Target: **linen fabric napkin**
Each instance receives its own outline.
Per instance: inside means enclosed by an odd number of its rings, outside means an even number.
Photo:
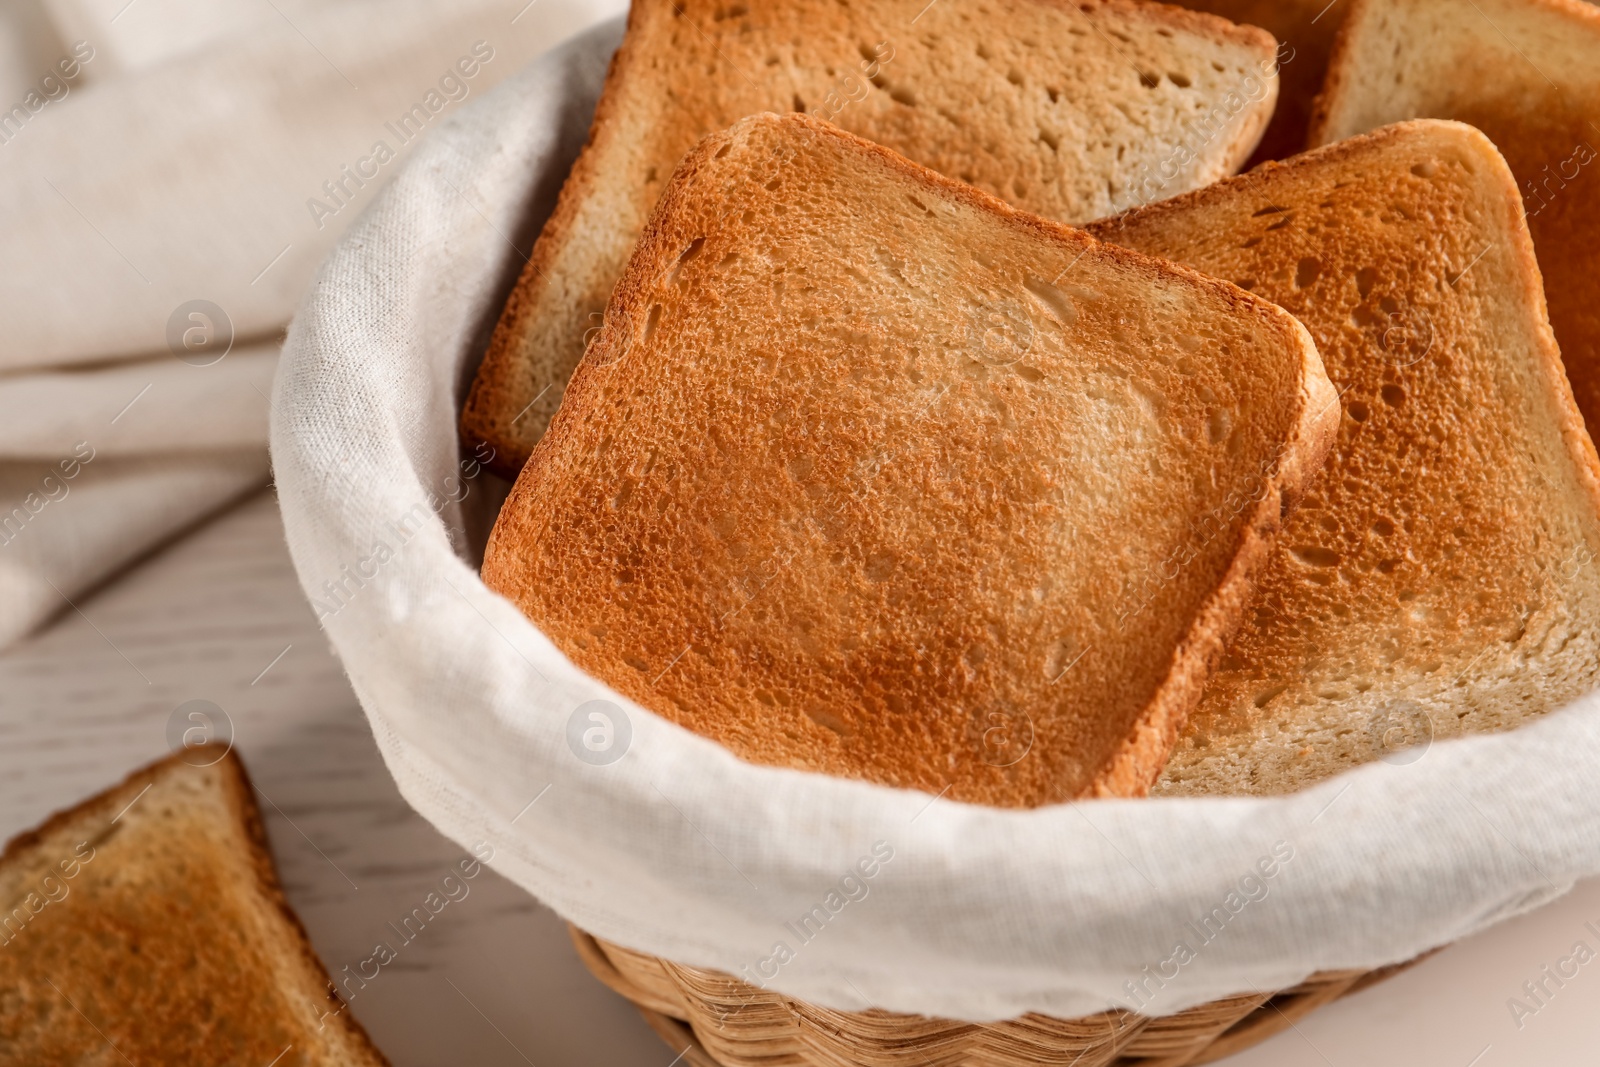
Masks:
[[[279,338],[320,261],[420,140],[449,113],[570,35],[627,7],[623,0],[13,0],[0,10],[0,274],[0,648],[73,605],[81,593],[175,534],[267,481],[266,413]]]

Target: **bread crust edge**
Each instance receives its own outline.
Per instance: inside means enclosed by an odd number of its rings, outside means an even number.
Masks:
[[[627,76],[638,48],[642,3],[632,4],[622,42],[611,58],[587,137],[558,194],[556,206],[537,237],[530,256],[501,311],[484,356],[474,376],[459,419],[460,438],[469,450],[485,443],[494,451],[485,466],[510,480],[515,480],[533,449],[522,444],[506,420],[504,397],[512,391],[515,366],[513,355],[536,312],[541,294],[550,284],[548,272],[568,240],[581,206],[597,176],[603,142],[615,133],[614,113],[621,107],[619,86]]]
[[[1253,601],[1256,579],[1273,555],[1283,524],[1327,459],[1337,440],[1342,413],[1339,397],[1326,373],[1312,337],[1298,320],[1276,308],[1292,325],[1299,341],[1302,359],[1301,415],[1239,536],[1239,543],[1227,571],[1202,606],[1172,656],[1170,670],[1131,732],[1091,785],[1090,794],[1097,797],[1144,797],[1158,779],[1192,711],[1199,703],[1205,687]]]

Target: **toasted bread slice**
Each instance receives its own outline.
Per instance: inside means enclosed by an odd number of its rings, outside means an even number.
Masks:
[[[998,806],[1030,806],[1096,793],[1136,796],[1151,784],[1233,623],[1288,503],[1323,457],[1337,426],[1337,404],[1309,337],[1287,313],[1232,286],[1092,241],[809,117],[761,115],[701,142],[672,177],[550,431],[520,476],[491,536],[482,573],[579,665],[636,701],[752,760],[860,778]]]
[[[1275,101],[1274,41],[1262,31],[1139,0],[859,0],[848,5],[802,0],[749,4],[718,0],[635,0],[623,44],[614,61],[585,147],[496,330],[463,412],[463,435],[493,445],[497,467],[513,478],[547,425],[667,177],[696,140],[758,112],[810,112],[1039,215],[1079,223],[1211,182],[1238,169],[1260,138]]]
[[[1158,793],[1286,793],[1373,758],[1411,759],[1397,750],[1441,737],[1516,727],[1600,684],[1600,467],[1567,385],[1541,297],[1540,280],[1511,172],[1483,134],[1458,122],[1418,121],[1395,125],[1091,227],[1096,235],[1233,280],[1293,312],[1310,330],[1344,400],[1339,445],[1278,540],[1281,548],[1258,581],[1258,597],[1156,787]]]
[[[1550,318],[1579,407],[1593,432],[1600,428],[1600,210],[1600,8],[1580,0],[1475,0],[1466,6],[1453,0],[1359,0],[1352,8],[1336,48],[1311,131],[1312,144],[1326,144],[1389,123],[1412,118],[1455,119],[1481,128],[1501,151],[1517,177],[1544,280]]]
[[[281,892],[248,780],[237,757],[218,748],[194,748],[160,761],[9,843],[0,862],[0,1060],[12,1064],[117,1063],[299,1067],[387,1064],[337,996]]]
[[[1326,0],[1175,0],[1180,6],[1213,14],[1234,22],[1263,28],[1279,41],[1278,68],[1280,87],[1276,108],[1258,147],[1246,166],[1295,154],[1306,149],[1311,114],[1316,96],[1322,88],[1336,34],[1343,21],[1348,4]]]

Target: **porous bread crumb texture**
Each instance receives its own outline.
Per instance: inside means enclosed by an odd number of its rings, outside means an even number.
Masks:
[[[1456,0],[1367,0],[1354,6],[1338,44],[1312,133],[1314,144],[1324,144],[1407,118],[1437,118],[1464,121],[1484,131],[1505,157],[1517,178],[1542,273],[1550,318],[1579,407],[1592,432],[1600,427],[1600,209],[1600,19],[1600,7],[1577,0],[1477,0],[1465,18]]]
[[[1034,806],[1098,791],[1135,795],[1149,786],[1229,629],[1286,504],[1331,443],[1336,404],[1307,335],[1287,314],[1228,285],[1093,242],[808,118],[758,116],[704,142],[684,163],[645,234],[561,411],[504,505],[485,555],[484,581],[513,600],[573,662],[641,704],[747,758],[1005,806]]]
[[[1215,15],[1237,23],[1262,28],[1279,41],[1278,66],[1280,90],[1272,118],[1246,167],[1296,154],[1306,149],[1313,102],[1322,88],[1332,47],[1349,5],[1321,0],[1175,0],[1181,6]]]
[[[463,412],[463,435],[492,444],[500,470],[514,477],[562,400],[567,380],[602,318],[608,297],[670,173],[694,142],[752,113],[807,111],[1029,211],[1066,222],[1080,222],[1211,182],[1238,169],[1259,139],[1276,100],[1272,38],[1205,15],[1126,0],[965,0],[928,6],[923,0],[792,0],[750,5],[718,0],[637,0],[599,105],[589,139],[501,319]]]
[[[1153,792],[1164,795],[1291,792],[1363,762],[1384,757],[1405,766],[1431,740],[1516,727],[1600,685],[1600,512],[1595,454],[1567,387],[1539,297],[1539,277],[1510,172],[1483,134],[1456,123],[1418,122],[1394,126],[1091,228],[1096,235],[1226,278],[1285,307],[1309,328],[1344,404],[1338,444],[1279,537],[1279,550],[1258,581],[1256,606],[1239,631]]]
[[[232,754],[209,767],[190,766],[182,757],[210,759],[210,750],[195,748],[136,773],[123,783],[8,843],[0,869],[0,1061],[17,1064],[275,1064],[280,1067],[380,1067],[387,1063],[336,996],[280,890],[247,778]]]

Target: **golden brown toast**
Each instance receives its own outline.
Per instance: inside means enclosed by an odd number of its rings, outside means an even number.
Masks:
[[[1288,793],[1370,759],[1415,759],[1399,748],[1466,733],[1513,728],[1600,685],[1600,467],[1567,383],[1545,313],[1537,267],[1511,172],[1483,134],[1458,122],[1418,121],[1395,125],[1091,227],[1095,235],[1235,281],[1298,316],[1314,337],[1345,408],[1337,447],[1279,538],[1280,549],[1259,579],[1256,604],[1192,716],[1155,793]]]
[[[1360,0],[1353,5],[1339,39],[1311,132],[1312,144],[1326,144],[1388,123],[1413,118],[1455,119],[1481,128],[1503,154],[1517,178],[1543,276],[1550,318],[1578,404],[1592,432],[1600,425],[1600,210],[1600,7],[1573,0]]]
[[[204,747],[188,749],[130,775],[123,783],[49,819],[44,825],[11,841],[0,859],[0,1062],[8,1064],[147,1064],[366,1067],[387,1064],[337,996],[281,891],[248,779],[236,755]]]
[[[1306,331],[1283,311],[1231,285],[1091,240],[809,117],[761,115],[701,142],[673,175],[556,418],[514,487],[490,538],[482,573],[580,667],[647,707],[756,761],[841,775],[1001,806],[1032,806],[1091,794],[1138,795],[1150,785],[1233,625],[1290,501],[1320,463],[1337,427],[1337,404]]]
[[[1333,43],[1349,6],[1347,0],[1175,0],[1180,6],[1213,14],[1240,24],[1261,27],[1279,41],[1278,66],[1280,89],[1275,110],[1259,145],[1246,166],[1299,153],[1307,147],[1308,128],[1315,99],[1322,88]]]
[[[598,105],[591,132],[493,336],[462,415],[463,435],[494,446],[497,468],[513,478],[547,425],[664,183],[694,142],[752,113],[809,112],[1029,211],[1066,222],[1082,222],[1211,182],[1237,170],[1260,138],[1275,101],[1274,42],[1264,31],[1140,0],[856,0],[849,4],[800,0],[636,0]]]

